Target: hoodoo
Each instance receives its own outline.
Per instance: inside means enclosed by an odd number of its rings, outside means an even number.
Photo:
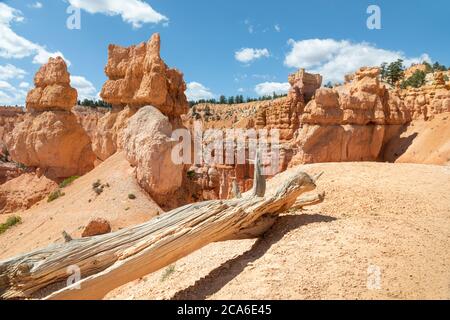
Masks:
[[[42,66],[36,74],[34,81],[36,88],[29,92],[27,98],[27,111],[23,121],[15,127],[8,142],[8,148],[12,159],[28,167],[40,168],[46,175],[52,178],[63,178],[86,173],[92,169],[95,157],[92,151],[89,137],[78,122],[76,117],[71,111],[77,100],[77,91],[70,86],[70,78],[65,61],[61,57],[49,59],[48,63]]]

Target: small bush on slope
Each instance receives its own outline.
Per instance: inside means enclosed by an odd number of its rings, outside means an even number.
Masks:
[[[4,233],[6,230],[13,226],[17,224],[20,224],[22,220],[21,219],[19,216],[10,216],[5,223],[0,224],[0,234]]]
[[[169,265],[165,270],[161,278],[161,282],[162,282],[169,278],[171,274],[175,271],[175,264],[171,265]]]
[[[51,202],[65,195],[66,194],[59,189],[57,189],[57,190],[51,193],[50,194],[48,197],[47,202]]]
[[[60,183],[59,186],[60,188],[64,188],[71,184],[74,181],[80,177],[78,176],[74,176],[67,178]]]

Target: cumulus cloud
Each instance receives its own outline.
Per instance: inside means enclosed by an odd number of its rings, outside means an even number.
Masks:
[[[9,91],[13,90],[14,88],[12,85],[5,81],[1,80],[0,81],[0,89],[4,90],[8,90]]]
[[[34,57],[32,62],[36,64],[42,64],[47,63],[50,57],[56,58],[55,57],[59,56],[64,59],[68,67],[69,65],[70,67],[71,63],[68,59],[67,60],[64,56],[60,51],[54,52],[49,52],[43,49],[39,49],[36,56]]]
[[[187,84],[187,86],[186,95],[188,100],[191,101],[197,101],[202,99],[206,99],[205,100],[214,98],[214,94],[206,87],[200,83],[196,82],[191,82]]]
[[[83,76],[74,76],[70,75],[71,86],[78,90],[78,99],[81,100],[88,99],[93,100],[97,99],[97,91],[93,84]]]
[[[20,88],[16,88],[8,82],[3,80],[0,80],[0,105],[24,105],[25,100],[27,92],[24,90]]]
[[[43,6],[44,5],[40,2],[38,1],[34,3],[29,5],[29,7],[36,9],[41,9]]]
[[[268,95],[272,95],[274,93],[279,94],[283,94],[288,92],[290,88],[290,84],[287,82],[283,83],[277,82],[265,82],[256,85],[254,91],[260,96]]]
[[[0,42],[0,57],[9,59],[12,58],[18,59],[34,55],[33,63],[41,64],[48,61],[43,58],[58,55],[64,57],[61,52],[49,52],[45,47],[35,43],[17,34],[12,30],[11,25],[12,23],[21,22],[24,20],[21,11],[18,10],[9,6],[4,3],[0,3],[0,33],[2,38]],[[67,60],[65,61],[69,64],[71,63]]]
[[[0,67],[0,80],[19,79],[23,79],[24,77],[27,73],[26,71],[15,66],[11,64],[7,64],[3,66],[1,64]]]
[[[25,89],[30,87],[30,84],[27,82],[22,82],[19,84],[19,88],[21,88]]]
[[[281,26],[280,28],[279,24],[275,24],[274,27],[274,28],[276,32],[280,32],[281,30]]]
[[[0,65],[0,105],[24,105],[25,99],[27,92],[22,89],[27,89],[21,84],[26,83],[22,81],[17,89],[10,83],[7,80],[23,79],[27,73],[26,71],[15,66],[10,64],[5,65]]]
[[[254,27],[252,23],[251,23],[249,19],[245,19],[247,20],[244,20],[244,24],[246,25],[247,29],[247,31],[251,34],[255,33],[254,32]]]
[[[248,63],[261,58],[270,56],[268,49],[264,48],[265,49],[244,48],[241,49],[235,52],[235,59],[240,62],[244,63]]]
[[[125,1],[121,0],[101,0],[97,1],[87,0],[68,0],[70,4],[74,7],[82,9],[92,14],[99,13],[111,16],[120,15],[124,21],[131,24],[135,28],[139,28],[146,23],[167,23],[169,19],[156,11],[146,2],[139,0],[129,0]]]
[[[403,59],[406,66],[424,61],[431,61],[430,57],[425,53],[419,57],[407,57],[402,51],[394,51],[382,49],[366,42],[356,43],[344,40],[339,41],[332,39],[312,39],[297,41],[290,39],[287,43],[292,47],[285,57],[284,64],[289,67],[300,68],[304,68],[311,72],[319,73],[324,76],[324,81],[328,81],[339,82],[343,80],[345,75],[354,72],[359,68],[363,66],[376,66],[380,65],[384,62],[392,62],[398,59]]]

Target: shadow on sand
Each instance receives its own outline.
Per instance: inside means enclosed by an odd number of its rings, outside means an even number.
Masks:
[[[381,154],[382,154],[384,158],[383,160],[388,162],[393,163],[406,152],[418,135],[418,133],[416,132],[406,137],[399,136],[407,129],[405,128],[399,135],[398,137],[392,138],[384,148]]]
[[[318,214],[309,215],[305,214],[301,215],[288,215],[279,217],[273,227],[264,234],[262,238],[258,239],[248,251],[237,257],[228,261],[212,271],[205,277],[196,281],[193,285],[176,293],[171,299],[174,300],[203,300],[217,292],[229,282],[242,272],[248,264],[260,258],[268,251],[271,246],[279,241],[287,233],[302,226],[314,223],[329,222],[336,220],[335,218]]]

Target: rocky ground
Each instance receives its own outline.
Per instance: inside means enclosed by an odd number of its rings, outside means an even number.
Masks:
[[[289,212],[282,216],[274,227],[261,240],[245,240],[212,244],[179,261],[173,266],[117,289],[109,294],[108,299],[346,299],[450,299],[450,168],[441,166],[405,164],[369,163],[330,163],[305,165],[306,172],[326,171],[319,183],[319,190],[327,193],[325,202],[301,212]],[[372,284],[373,270],[381,270],[379,288],[368,289],[367,284]]]

